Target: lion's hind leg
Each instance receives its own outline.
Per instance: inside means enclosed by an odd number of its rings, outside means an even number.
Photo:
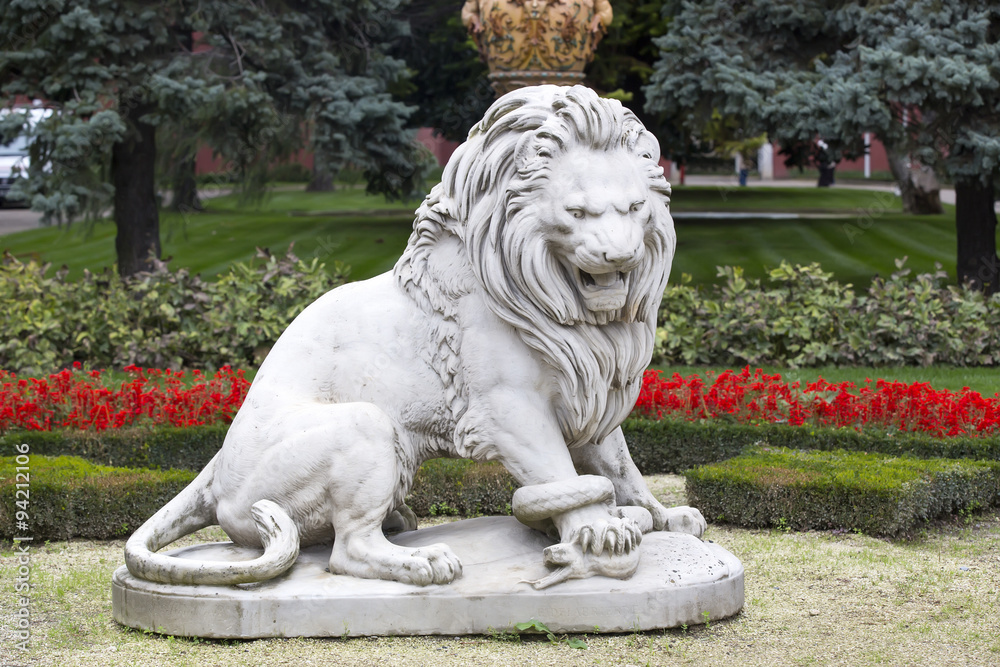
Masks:
[[[364,578],[391,580],[418,585],[449,583],[461,574],[462,564],[449,547],[442,543],[418,548],[401,547],[388,541],[383,532],[383,525],[388,517],[401,506],[402,476],[413,472],[400,469],[405,465],[399,454],[401,434],[389,416],[372,404],[351,404],[358,411],[348,423],[338,419],[336,471],[328,489],[335,538],[330,560],[330,572]]]

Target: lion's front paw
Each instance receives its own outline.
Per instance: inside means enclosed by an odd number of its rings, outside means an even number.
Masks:
[[[640,525],[630,517],[611,517],[583,526],[570,536],[569,542],[578,544],[582,552],[600,555],[606,551],[610,554],[617,555],[630,552],[637,548],[641,541],[643,532]]]
[[[632,576],[638,567],[639,559],[638,546],[642,537],[641,527],[629,517],[613,518],[583,526],[568,540],[544,549],[543,556],[546,565],[557,569],[546,577],[530,583],[537,589],[542,589],[569,579],[586,578],[597,575],[623,579]]]
[[[672,508],[666,509],[665,524],[665,529],[669,531],[690,534],[700,538],[704,533],[707,527],[707,523],[702,514],[698,509],[687,506],[678,506]]]

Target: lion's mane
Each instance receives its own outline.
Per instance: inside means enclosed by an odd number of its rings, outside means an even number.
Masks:
[[[409,244],[394,271],[399,285],[436,318],[438,342],[432,361],[446,385],[452,414],[458,421],[466,407],[458,355],[460,331],[453,307],[455,298],[474,289],[483,289],[491,311],[518,331],[519,337],[551,366],[560,390],[556,408],[562,431],[570,447],[602,440],[628,415],[639,393],[642,374],[651,357],[657,311],[669,272],[676,239],[668,210],[670,189],[658,165],[659,145],[629,110],[582,87],[542,86],[511,92],[499,99],[451,157],[441,180],[418,210]],[[537,202],[544,197],[552,160],[574,145],[598,151],[625,150],[642,165],[651,198],[658,200],[645,224],[644,263],[628,275],[626,304],[617,312],[588,311],[568,272],[554,257],[532,220]],[[433,271],[432,253],[445,242],[462,248],[468,271]],[[457,443],[461,454],[474,456],[476,447]]]

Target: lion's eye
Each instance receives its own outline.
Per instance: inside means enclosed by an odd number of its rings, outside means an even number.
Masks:
[[[644,206],[645,202],[645,201],[634,202],[630,207],[630,212],[637,212]]]
[[[586,216],[582,209],[566,209],[574,218],[578,219],[582,219]]]

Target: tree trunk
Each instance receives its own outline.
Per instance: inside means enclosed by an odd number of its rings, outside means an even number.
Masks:
[[[156,110],[153,105],[144,102],[132,106],[130,113],[130,128],[122,142],[115,144],[112,149],[111,174],[114,187],[114,217],[117,229],[116,246],[119,273],[124,279],[141,271],[151,270],[161,253],[159,230],[158,204],[155,189],[155,164],[156,160],[155,127],[142,120],[143,115]]]
[[[997,292],[1000,263],[996,251],[996,230],[997,220],[994,208],[994,192],[992,183],[983,184],[976,176],[966,180],[956,181],[957,275],[960,284],[968,283],[987,294]]]
[[[904,212],[915,214],[938,214],[944,212],[940,199],[940,185],[932,169],[922,165],[907,165],[905,156],[898,154],[886,145],[887,156],[891,172],[899,187]]]
[[[319,167],[315,167],[312,178],[306,188],[306,192],[329,192],[334,191],[333,176],[330,172]]]
[[[170,206],[172,210],[184,213],[195,211],[203,211],[204,208],[198,196],[195,166],[197,157],[193,154],[184,157],[177,166],[174,175],[174,181],[172,185],[172,196]]]

